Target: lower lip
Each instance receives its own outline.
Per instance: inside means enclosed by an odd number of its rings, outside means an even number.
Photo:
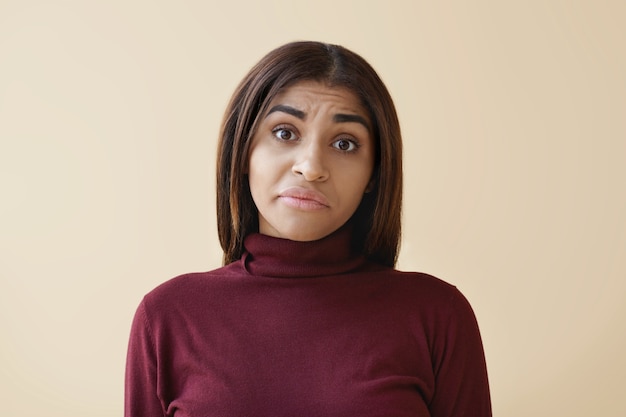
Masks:
[[[283,196],[279,198],[284,204],[290,207],[299,209],[304,210],[311,210],[309,211],[319,210],[327,208],[327,206],[317,201],[313,200],[296,198],[292,197]]]

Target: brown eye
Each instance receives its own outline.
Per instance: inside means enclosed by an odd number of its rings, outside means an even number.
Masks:
[[[297,138],[295,134],[295,133],[288,129],[284,128],[280,128],[273,131],[275,137],[280,140],[283,141],[289,141],[293,140]]]
[[[357,149],[357,146],[355,142],[347,139],[340,139],[333,143],[333,147],[334,147],[340,151],[349,152],[353,151]]]

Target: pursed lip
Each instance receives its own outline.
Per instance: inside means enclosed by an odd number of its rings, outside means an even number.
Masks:
[[[318,207],[321,208],[331,206],[325,195],[320,192],[306,188],[297,186],[293,186],[282,190],[279,194],[279,198],[285,200],[286,203],[304,208],[314,208]]]

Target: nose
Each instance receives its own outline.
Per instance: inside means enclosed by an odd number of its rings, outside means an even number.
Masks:
[[[303,146],[300,152],[297,154],[296,159],[292,167],[292,172],[297,175],[301,175],[306,181],[326,181],[329,177],[329,171],[327,167],[323,156],[323,152],[317,144],[311,144],[308,146]]]

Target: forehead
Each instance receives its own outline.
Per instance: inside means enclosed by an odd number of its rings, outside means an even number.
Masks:
[[[331,106],[338,111],[348,112],[358,114],[369,118],[368,114],[357,95],[353,91],[346,87],[340,86],[331,86],[322,82],[306,80],[308,81],[301,81],[283,89],[270,101],[270,108],[276,104],[288,104],[305,111],[322,105]]]

